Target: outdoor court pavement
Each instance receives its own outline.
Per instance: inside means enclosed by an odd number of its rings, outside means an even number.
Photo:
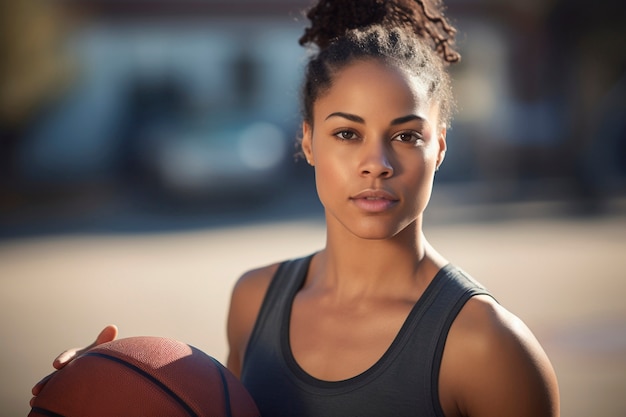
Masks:
[[[319,221],[293,221],[241,227],[219,228],[165,234],[61,236],[0,241],[0,417],[27,416],[31,385],[51,370],[51,360],[64,349],[89,343],[106,323],[117,323],[121,336],[152,335],[172,337],[194,345],[223,361],[226,355],[225,322],[229,293],[236,278],[248,268],[294,256],[304,255],[321,247],[324,241],[323,224]],[[488,287],[504,305],[523,319],[536,334],[553,362],[560,380],[563,417],[618,417],[626,415],[626,311],[626,215],[584,218],[531,216],[515,220],[515,216],[490,222],[480,221],[435,222],[426,228],[427,237],[437,249]]]

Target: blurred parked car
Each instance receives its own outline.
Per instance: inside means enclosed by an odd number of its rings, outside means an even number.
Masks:
[[[182,125],[152,124],[138,133],[137,165],[163,193],[180,198],[213,195],[219,198],[236,196],[238,194],[261,196],[278,192],[287,182],[289,178],[291,155],[293,151],[293,138],[281,127],[271,122],[259,119],[247,119],[230,115],[192,122],[187,122]]]

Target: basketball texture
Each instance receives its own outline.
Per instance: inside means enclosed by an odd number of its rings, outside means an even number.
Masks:
[[[29,417],[179,417],[256,417],[260,415],[252,399],[238,379],[216,360],[198,349],[176,340],[156,337],[133,337],[117,340],[97,346],[76,358],[63,368],[55,373],[35,399]]]

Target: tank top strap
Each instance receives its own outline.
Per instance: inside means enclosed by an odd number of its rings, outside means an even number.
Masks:
[[[244,363],[243,370],[246,370],[245,359],[258,343],[260,338],[271,345],[272,349],[277,354],[280,347],[279,341],[281,340],[280,332],[282,323],[285,318],[284,313],[289,308],[295,295],[304,283],[307,273],[309,265],[314,254],[285,261],[280,264],[271,281],[267,290],[249,340],[244,357]]]
[[[424,385],[427,389],[426,394],[432,398],[433,405],[438,415],[444,415],[440,407],[438,384],[440,372],[440,367],[446,341],[452,324],[468,300],[477,295],[487,295],[493,297],[486,288],[476,281],[468,274],[461,269],[449,263],[441,269],[420,301],[422,306],[416,306],[423,313],[422,317],[412,324],[417,327],[408,326],[408,333],[412,335],[408,344],[415,348],[421,344],[420,348],[415,350],[425,359],[425,370],[430,369],[430,373],[425,373],[423,377],[430,378],[428,382],[424,381]],[[396,363],[411,362],[411,357],[405,357]],[[420,334],[430,336],[425,338],[415,336]],[[412,356],[414,361],[416,356]]]

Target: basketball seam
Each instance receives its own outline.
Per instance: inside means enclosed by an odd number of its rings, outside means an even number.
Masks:
[[[50,417],[66,417],[62,415],[49,410],[38,407],[32,407],[30,412],[33,412]]]
[[[225,407],[226,417],[232,417],[232,414],[230,402],[230,397],[228,385],[225,374],[221,368],[221,364],[217,360],[212,357],[209,358],[215,363],[216,367],[219,372],[223,387],[224,387],[224,393]]]
[[[140,368],[119,358],[105,354],[96,352],[88,352],[83,355],[86,356],[94,356],[113,361],[122,365],[138,373],[152,382],[164,391],[170,396],[192,417],[199,417],[188,404],[166,385],[152,375]]]

